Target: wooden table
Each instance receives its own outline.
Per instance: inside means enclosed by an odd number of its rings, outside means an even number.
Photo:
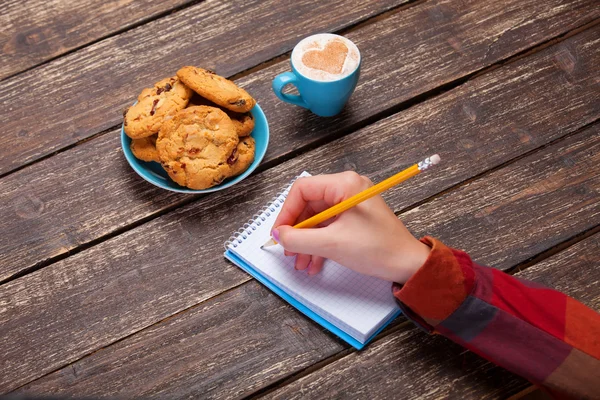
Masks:
[[[0,154],[0,222],[0,391],[82,396],[228,398],[503,398],[528,391],[529,383],[440,337],[428,337],[402,316],[359,353],[312,322],[223,258],[223,241],[288,180],[306,168],[314,174],[354,170],[377,181],[437,151],[445,162],[434,173],[420,176],[385,194],[386,200],[416,236],[428,234],[469,252],[476,261],[556,288],[599,310],[600,300],[600,9],[596,0],[435,0],[323,1],[129,0],[121,1],[11,0],[0,11],[0,79]],[[204,196],[181,195],[157,189],[136,176],[124,159],[118,138],[123,111],[141,90],[185,65],[203,66],[235,80],[257,99],[270,122],[271,142],[262,166],[249,178],[231,189]],[[276,99],[269,84],[276,74],[289,69],[289,52],[301,38],[322,31],[339,32],[357,43],[363,57],[361,80],[344,113],[326,120]]]

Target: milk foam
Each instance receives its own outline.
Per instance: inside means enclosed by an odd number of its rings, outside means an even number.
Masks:
[[[331,34],[318,34],[306,38],[299,42],[295,47],[292,53],[292,62],[296,70],[301,74],[310,79],[321,81],[332,81],[339,80],[349,75],[356,70],[360,62],[360,53],[356,45],[348,39],[339,35]],[[319,69],[312,68],[304,64],[302,60],[304,55],[311,50],[323,50],[329,42],[336,40],[343,42],[346,46],[348,51],[342,67],[340,73],[335,74]]]

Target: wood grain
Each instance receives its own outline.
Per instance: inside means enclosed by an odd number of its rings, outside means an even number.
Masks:
[[[236,186],[234,190],[216,193],[29,275],[4,285],[0,294],[0,325],[4,340],[0,344],[0,354],[7,354],[0,365],[0,386],[8,390],[27,382],[248,280],[248,276],[223,259],[221,243],[289,180],[305,168],[314,173],[339,171],[353,167],[376,179],[442,148],[442,160],[449,160],[434,173],[418,176],[388,196],[391,207],[399,210],[579,128],[599,113],[593,95],[585,90],[596,57],[597,30],[590,30],[536,55],[478,78],[455,90],[252,177]],[[538,251],[597,222],[592,212],[586,223],[577,218],[585,210],[588,191],[559,200],[573,202],[574,217],[559,225],[563,231],[554,236],[553,226],[541,224],[536,238]],[[503,265],[514,265],[534,255],[531,247],[522,249],[521,237],[514,236],[503,249]],[[565,49],[577,50],[577,72],[567,77],[578,85],[567,84],[564,70],[554,65],[555,56]],[[498,226],[485,219],[468,219],[483,242],[499,235]],[[532,168],[529,182],[517,180],[519,184],[533,185],[553,172]],[[534,207],[544,205],[558,188],[550,185],[545,196],[539,194],[530,199]],[[480,210],[463,201],[453,206],[467,216]],[[297,369],[290,363],[289,368],[269,372],[273,381]],[[465,103],[477,109],[477,119],[460,111]],[[428,224],[435,227],[433,217],[442,220],[439,210],[449,208],[445,203],[433,212]],[[412,229],[419,224],[419,215],[413,214],[407,221]],[[597,127],[585,137],[597,135]],[[581,187],[589,187],[588,181],[581,181]],[[235,375],[234,366],[225,368]],[[505,182],[501,175],[494,182]],[[514,210],[508,203],[503,210]],[[498,126],[505,128],[502,138]],[[553,214],[544,208],[539,213]],[[563,149],[552,145],[551,150]]]
[[[565,293],[595,310],[600,310],[600,269],[596,267],[600,264],[600,234],[596,234],[545,260],[515,274],[521,278],[531,280]]]
[[[0,60],[0,80],[72,50],[146,20],[152,19],[165,12],[190,2],[190,0],[171,0],[158,2],[147,0],[72,1],[60,0],[42,1],[38,0],[34,1],[4,0],[0,12],[0,26],[4,27],[0,35],[0,47],[2,56]]]
[[[600,169],[593,164],[600,163],[600,125],[598,123],[580,134],[536,155],[528,157],[448,194],[436,198],[403,214],[402,218],[418,237],[431,233],[452,247],[467,249],[473,259],[482,264],[505,270],[514,265],[517,257],[523,262],[534,255],[569,239],[576,233],[587,231],[600,224]],[[496,232],[494,239],[489,241],[478,240],[490,229]],[[510,240],[516,241],[511,254],[506,254],[504,248]],[[453,204],[451,209],[446,209],[445,204]],[[470,209],[467,214],[461,207]]]
[[[541,249],[551,247],[559,236],[571,236],[583,229],[583,224],[596,225],[600,222],[600,200],[597,192],[591,208],[582,189],[600,187],[600,123],[593,127],[482,178],[450,194],[451,198],[432,201],[432,207],[439,212],[419,207],[417,212],[409,212],[402,216],[410,229],[432,218],[440,222],[428,232],[435,236],[440,236],[439,226],[448,218],[460,213],[464,219],[463,229],[469,229],[480,244],[493,243],[507,255],[498,259],[506,265],[513,266],[532,254],[527,254],[529,241],[538,243]],[[206,338],[183,333],[179,325],[193,326],[211,316],[185,312],[179,316],[150,328],[154,333],[141,333],[82,359],[25,387],[28,393],[88,396],[104,395],[130,397],[140,392],[150,397],[173,393],[175,397],[195,397],[199,395],[228,398],[232,393],[203,380],[202,366],[208,363],[227,377],[223,381],[234,381],[239,374],[251,374],[264,383],[282,378],[305,367],[304,358],[298,367],[291,360],[308,349],[287,346],[280,355],[284,363],[275,358],[265,367],[242,352],[228,358],[197,355],[191,361],[189,347],[206,343]],[[367,362],[357,364],[356,375],[364,377],[372,368],[376,377],[389,385],[405,385],[425,396],[434,387],[443,390],[455,390],[454,395],[467,394],[474,387],[484,391],[507,389],[518,390],[523,383],[505,387],[504,382],[512,379],[506,374],[492,374],[487,380],[483,362],[474,357],[459,359],[459,346],[449,347],[452,357],[440,350],[448,344],[434,339],[425,340],[425,335],[414,331],[401,335],[384,351],[376,354],[395,354],[391,359],[383,358],[385,364],[380,366]],[[506,201],[503,208],[507,215],[520,215],[523,223],[532,224],[531,218],[546,214],[549,222],[535,220],[537,231],[525,241],[519,226],[511,225],[503,227],[482,221],[473,221],[467,217],[481,209],[475,200],[482,192],[479,184],[495,187],[500,198],[511,199],[517,187],[522,193],[532,187],[542,187],[535,195]],[[245,327],[246,338],[254,338],[262,333],[264,324],[282,325],[283,316],[272,316],[266,313],[261,316],[247,314],[235,323]],[[573,285],[596,291],[591,307],[600,308],[600,289],[596,279],[587,280],[575,271]],[[174,383],[163,382],[164,366],[185,357],[186,372],[178,374]],[[220,333],[209,342],[216,348],[227,347],[234,353],[237,346],[227,344],[230,339],[235,343],[238,336],[221,332],[220,326],[212,326],[213,331]],[[314,330],[304,334],[306,340],[324,342],[324,333],[313,324]],[[456,369],[458,363],[474,363],[474,376]],[[544,186],[555,175],[573,177],[558,185]],[[186,345],[163,348],[164,339],[174,337]],[[446,384],[440,386],[436,378],[448,373]],[[355,378],[349,386],[358,391],[362,383]],[[211,313],[229,313],[219,306],[211,307]],[[236,395],[244,391],[245,382],[240,382],[236,389]],[[468,380],[462,384],[451,384],[462,375]],[[560,165],[566,155],[573,163],[569,166]],[[513,180],[516,170],[527,178]],[[345,386],[336,380],[334,386],[343,391]],[[426,341],[426,346],[416,348],[416,342]],[[389,368],[400,368],[393,374],[385,373]],[[552,217],[562,212],[563,222]],[[384,393],[399,395],[388,387]],[[348,382],[342,370],[340,381]],[[129,362],[144,356],[143,362]],[[470,252],[478,253],[475,248],[466,248]],[[559,221],[561,231],[554,231]],[[299,315],[296,311],[290,310],[290,315]],[[349,370],[356,363],[348,362]],[[595,271],[594,276],[598,278],[600,271]],[[258,317],[269,320],[258,322]],[[580,163],[589,163],[584,169]],[[315,399],[324,392],[315,393]],[[428,371],[437,374],[432,378]],[[437,369],[431,364],[441,364]],[[390,365],[392,358],[397,364]],[[323,359],[314,358],[313,363]]]
[[[414,327],[403,331],[395,332],[370,346],[366,351],[351,354],[266,396],[271,399],[328,398],[383,399],[451,398],[472,399],[506,398],[529,386],[528,382],[496,366],[442,337],[429,336]],[[596,310],[600,310],[600,271],[597,267],[600,262],[600,234],[596,234],[560,253],[517,274],[520,277],[538,282],[566,293]]]
[[[425,26],[432,17],[445,9],[435,3],[420,5],[351,33],[349,37],[363,49],[364,64],[361,81],[348,108],[338,117],[329,119],[317,118],[305,110],[282,103],[271,93],[270,82],[273,76],[289,67],[286,61],[244,78],[239,82],[258,98],[271,122],[272,139],[264,162],[272,165],[300,151],[350,131],[415,96],[484,66],[481,60],[490,38],[499,38],[505,23],[502,10],[482,9],[478,3],[468,2],[465,7],[453,6],[446,19],[437,18],[432,23],[432,32],[415,33],[413,26]],[[0,200],[9,207],[0,208],[0,218],[6,222],[0,229],[6,239],[0,243],[0,281],[72,251],[97,239],[186,201],[186,197],[152,187],[132,173],[120,153],[117,132],[112,132],[17,172],[0,180]],[[598,118],[598,92],[595,88],[598,58],[593,53],[594,42],[567,41],[554,47],[531,66],[509,69],[482,82],[480,91],[489,86],[495,95],[482,101],[470,99],[471,93],[457,101],[451,97],[398,119],[392,119],[368,132],[384,129],[396,129],[385,137],[406,152],[400,159],[396,151],[390,155],[392,163],[375,178],[382,178],[396,168],[424,156],[420,148],[405,149],[410,137],[428,135],[437,129],[449,137],[448,145],[460,152],[473,153],[483,144],[478,130],[493,132],[491,141],[511,140],[520,150],[532,149]],[[524,34],[530,29],[555,35],[557,26],[566,29],[569,24],[548,24],[547,14],[538,11],[549,3],[514,1],[511,7],[519,9],[518,16],[528,15],[528,24],[515,29]],[[442,38],[452,38],[467,16],[469,21],[488,18],[489,23],[475,24],[470,32],[469,45],[459,56]],[[341,158],[335,168],[366,170],[361,152],[370,150],[364,146]],[[502,48],[494,53],[495,57],[505,57],[532,43],[499,39],[495,42]],[[515,80],[524,74],[528,77],[537,68],[543,69],[528,81],[526,90],[500,87],[504,79]],[[498,124],[495,107],[508,107],[507,112],[517,112],[503,125]],[[461,141],[452,140],[452,135],[465,129],[466,124],[474,129]],[[536,87],[536,79],[559,82],[549,87]],[[439,119],[425,120],[425,115],[437,116],[439,107],[448,111]],[[526,36],[540,41],[545,37],[536,34]],[[399,58],[407,61],[405,65],[398,67]],[[414,117],[422,123],[408,124]],[[456,171],[466,172],[462,163]],[[557,128],[558,115],[564,115]],[[471,162],[472,158],[463,158],[462,162]],[[473,176],[464,173],[456,178]],[[487,62],[498,61],[490,56]],[[455,122],[448,126],[447,118]],[[430,146],[434,152],[440,149]]]
[[[146,330],[140,335],[136,335],[119,347],[130,353],[130,357],[114,359],[112,347],[96,352],[107,363],[99,366],[94,359],[91,363],[84,362],[73,364],[59,373],[60,378],[72,383],[86,381],[93,385],[99,377],[112,370],[116,372],[126,365],[147,372],[141,375],[122,376],[116,380],[105,380],[103,386],[95,393],[99,396],[108,396],[112,393],[120,393],[119,397],[168,398],[235,398],[262,387],[271,382],[273,376],[288,369],[288,365],[302,365],[307,367],[315,360],[343,350],[342,343],[333,340],[306,317],[292,309],[275,295],[254,281],[207,302],[185,313]],[[124,384],[134,390],[125,390],[121,388]],[[193,382],[189,380],[190,375],[195,377]],[[73,392],[68,395],[79,396]]]
[[[198,65],[228,76],[252,67],[290,50],[300,38],[317,32],[338,30],[378,14],[407,0],[364,1],[332,0],[316,2],[306,0],[290,3],[273,0],[239,0],[235,1],[207,0],[184,10],[99,42],[27,72],[6,80],[0,88],[0,113],[3,117],[3,128],[0,139],[3,156],[0,162],[0,174],[104,130],[114,127],[121,122],[123,108],[132,104],[142,89],[165,77],[173,75],[183,65]]]

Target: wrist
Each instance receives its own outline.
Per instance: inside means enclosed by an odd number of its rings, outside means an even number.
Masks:
[[[428,258],[431,251],[430,247],[413,237],[412,236],[409,243],[403,243],[399,250],[398,255],[395,260],[395,273],[393,278],[393,282],[397,282],[402,284],[406,282],[424,265]]]
[[[411,250],[411,256],[409,262],[407,266],[407,270],[410,274],[406,280],[410,279],[426,262],[431,252],[431,248],[424,243],[415,238],[413,246]]]

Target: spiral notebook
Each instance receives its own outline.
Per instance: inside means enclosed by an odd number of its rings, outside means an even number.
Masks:
[[[360,274],[330,260],[326,261],[321,272],[311,277],[304,271],[294,270],[294,257],[286,257],[281,246],[277,245],[263,249],[259,248],[270,238],[270,231],[293,182],[279,194],[233,235],[225,244],[225,257],[240,267],[300,311],[357,349],[361,349],[401,312],[391,292],[391,282]],[[311,176],[306,171],[298,177]]]

